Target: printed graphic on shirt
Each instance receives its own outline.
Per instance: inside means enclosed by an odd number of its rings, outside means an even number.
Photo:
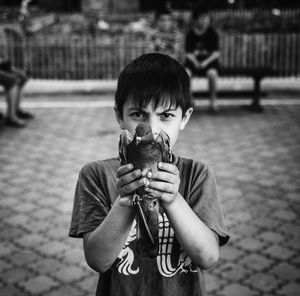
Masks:
[[[161,275],[165,277],[171,277],[178,273],[198,272],[196,266],[192,262],[190,258],[186,253],[180,246],[175,237],[174,231],[170,226],[169,220],[165,214],[159,216],[159,254],[156,259],[158,269]],[[118,257],[120,261],[117,266],[119,272],[125,275],[137,274],[139,271],[139,266],[135,269],[133,268],[134,260],[134,253],[130,247],[130,243],[136,240],[136,221],[134,221],[126,243]]]
[[[126,242],[122,250],[118,256],[119,259],[121,259],[117,266],[118,266],[118,272],[125,275],[136,274],[139,272],[139,268],[135,269],[132,268],[132,267],[134,260],[134,255],[133,251],[129,247],[130,242],[136,240],[136,220],[134,220],[132,227],[129,234]]]

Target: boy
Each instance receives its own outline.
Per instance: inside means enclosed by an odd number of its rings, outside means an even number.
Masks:
[[[153,52],[158,52],[170,55],[172,57],[178,60],[182,59],[182,54],[181,54],[183,46],[181,40],[183,40],[182,34],[178,29],[175,23],[175,20],[170,9],[165,8],[157,12],[155,19],[156,28],[150,36],[151,43],[149,47],[153,49]]]
[[[141,170],[134,170],[131,164],[120,166],[120,160],[116,158],[89,163],[81,170],[76,188],[73,213],[70,231],[70,237],[83,237],[85,257],[90,267],[99,272],[100,276],[96,295],[177,296],[205,295],[203,279],[203,270],[209,268],[219,259],[219,246],[225,244],[229,238],[223,221],[223,217],[217,195],[215,180],[210,169],[200,162],[173,156],[172,163],[158,163],[158,172],[142,176]],[[144,54],[127,65],[120,75],[115,98],[115,114],[121,129],[126,129],[133,134],[137,125],[142,122],[149,123],[155,136],[162,130],[170,136],[170,147],[174,147],[180,130],[184,129],[193,111],[193,104],[189,87],[189,78],[184,68],[174,58],[158,53]],[[146,186],[148,191],[159,195],[161,210],[159,229],[159,254],[155,260],[140,257],[136,252],[136,208],[132,206],[132,192],[141,186]]]
[[[220,110],[217,105],[217,83],[220,53],[219,50],[219,41],[217,32],[211,25],[209,16],[207,11],[203,9],[196,9],[192,15],[192,28],[187,33],[185,43],[186,59],[185,66],[191,78],[193,75],[200,76],[204,76],[208,78],[208,83],[211,107],[210,108],[212,113],[216,113]]]

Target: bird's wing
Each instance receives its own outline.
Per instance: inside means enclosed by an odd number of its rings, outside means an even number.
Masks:
[[[130,132],[126,130],[125,130],[120,134],[119,147],[119,156],[121,161],[121,165],[124,165],[128,163],[127,158],[127,147],[131,142],[133,138]]]
[[[160,144],[162,156],[162,161],[168,163],[170,163],[172,159],[172,152],[170,146],[170,139],[166,132],[162,132],[164,131],[160,132],[156,139],[156,141]]]

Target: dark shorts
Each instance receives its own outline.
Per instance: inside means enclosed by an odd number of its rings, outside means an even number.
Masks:
[[[8,90],[15,85],[23,86],[27,80],[26,76],[21,70],[13,68],[8,62],[7,62],[0,64],[0,85],[4,86],[5,89]]]
[[[200,69],[195,68],[194,64],[191,61],[187,60],[186,59],[184,66],[191,71],[193,76],[206,77],[208,69],[214,69],[218,71],[219,67],[219,62],[217,61],[215,61],[209,64],[206,68]]]

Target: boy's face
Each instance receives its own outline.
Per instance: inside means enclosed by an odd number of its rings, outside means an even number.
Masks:
[[[210,23],[210,19],[208,15],[206,14],[201,14],[203,15],[199,15],[199,16],[194,22],[195,28],[199,30],[200,31],[207,29]]]
[[[139,108],[139,106],[135,105],[131,100],[127,100],[123,107],[123,118],[116,110],[116,116],[121,129],[125,129],[129,131],[132,135],[135,133],[135,129],[137,125],[143,122],[148,124],[151,126],[154,137],[156,137],[162,130],[169,135],[172,149],[175,144],[180,130],[183,130],[189,119],[192,113],[193,109],[189,108],[183,115],[181,107],[173,108],[175,107],[168,107],[159,106],[155,109],[154,103],[151,101],[147,107],[143,108]]]
[[[158,24],[159,29],[164,32],[168,32],[168,31],[172,30],[173,26],[173,20],[171,15],[167,14],[164,14],[159,17]]]

